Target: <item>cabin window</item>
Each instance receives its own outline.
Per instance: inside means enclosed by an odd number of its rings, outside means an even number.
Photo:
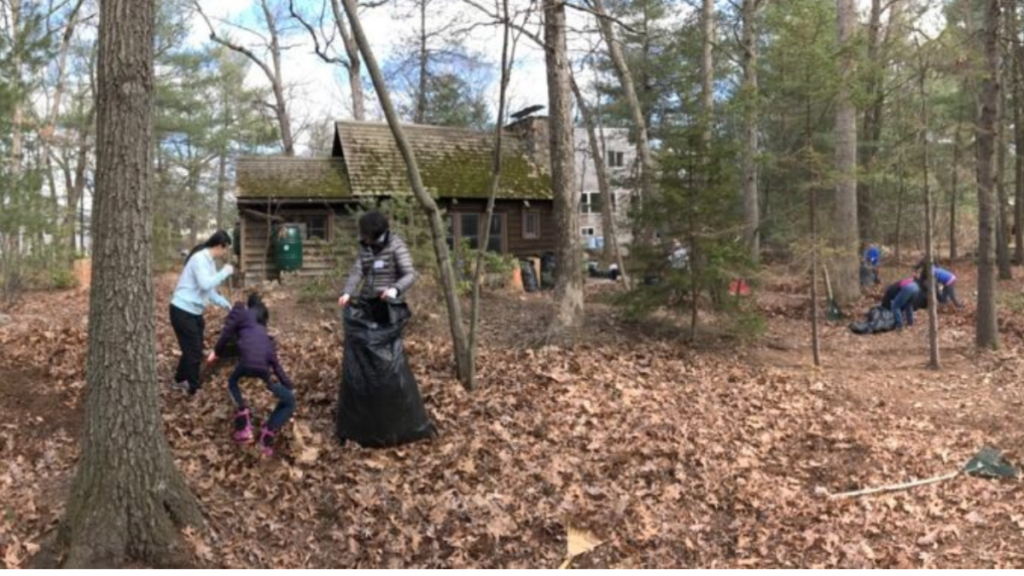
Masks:
[[[287,224],[293,225],[298,227],[305,241],[318,240],[325,241],[329,240],[328,221],[328,215],[324,214],[307,214],[305,215],[291,215],[287,216]]]
[[[593,227],[581,227],[581,236],[586,237],[591,237],[596,235],[595,228]]]
[[[484,213],[456,213],[449,215],[449,227],[448,234],[446,239],[450,249],[454,250],[466,245],[472,250],[478,250],[484,230]],[[493,214],[491,228],[486,245],[488,251],[504,253],[506,248],[505,239],[506,214]]]
[[[523,213],[523,224],[522,237],[525,239],[539,239],[541,234],[540,229],[540,211],[527,211]]]

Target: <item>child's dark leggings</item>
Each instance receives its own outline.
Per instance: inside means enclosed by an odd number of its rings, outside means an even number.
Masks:
[[[265,382],[269,391],[278,399],[277,405],[269,418],[265,423],[265,427],[270,430],[276,432],[288,421],[295,409],[295,397],[291,390],[279,383],[272,382],[269,372],[262,370],[248,368],[239,364],[229,378],[229,391],[232,398],[239,410],[244,410],[247,406],[241,393],[239,382],[242,378],[258,378]],[[244,425],[244,420],[240,426],[236,418],[236,428],[241,429]]]

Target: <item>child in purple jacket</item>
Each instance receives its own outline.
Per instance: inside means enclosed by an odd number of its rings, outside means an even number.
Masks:
[[[241,303],[236,303],[227,318],[222,334],[208,360],[215,361],[218,355],[223,355],[226,346],[233,338],[237,338],[240,360],[228,381],[230,394],[237,408],[234,423],[233,439],[240,444],[248,444],[254,440],[251,411],[246,404],[239,388],[239,381],[243,378],[258,378],[265,382],[269,391],[278,399],[277,405],[263,426],[259,440],[260,448],[264,456],[273,456],[274,437],[289,420],[296,407],[292,384],[279,362],[274,341],[267,331],[266,326],[270,313],[257,294],[251,294],[246,307]],[[277,377],[278,383],[271,380],[271,371]]]

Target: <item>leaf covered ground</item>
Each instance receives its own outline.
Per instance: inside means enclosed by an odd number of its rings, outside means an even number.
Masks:
[[[961,292],[970,303],[966,310],[941,315],[944,372],[928,372],[925,319],[907,333],[857,337],[840,325],[823,329],[824,371],[810,367],[805,287],[792,279],[769,282],[753,296],[768,321],[768,333],[748,343],[709,333],[692,347],[670,314],[642,323],[625,323],[594,294],[589,317],[590,340],[572,349],[527,346],[551,314],[546,295],[486,297],[480,391],[468,394],[452,378],[442,316],[423,310],[407,337],[407,353],[441,437],[432,442],[379,451],[337,445],[332,434],[342,351],[337,315],[327,305],[299,304],[294,292],[282,288],[268,295],[283,363],[297,385],[299,409],[275,459],[267,463],[231,444],[230,405],[226,391],[227,365],[211,374],[200,397],[188,401],[165,390],[178,350],[165,315],[172,279],[158,279],[158,366],[166,430],[177,460],[205,509],[208,529],[184,533],[202,567],[556,567],[565,559],[568,528],[586,530],[603,543],[572,561],[578,567],[1024,567],[1024,491],[1019,480],[994,481],[963,477],[914,490],[856,499],[829,500],[832,493],[935,476],[954,471],[985,444],[998,447],[1014,465],[1024,462],[1023,318],[1015,298],[1003,302],[1004,349],[984,355],[974,352],[972,278],[961,278]],[[84,292],[29,295],[0,329],[0,560],[8,567],[25,567],[61,514],[82,429],[87,306]],[[246,393],[265,416],[272,398],[257,388]],[[223,317],[215,314],[207,321],[211,344]],[[1019,281],[1000,286],[1006,294],[1020,295]]]

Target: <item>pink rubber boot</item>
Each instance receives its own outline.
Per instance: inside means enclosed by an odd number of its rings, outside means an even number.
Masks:
[[[246,408],[237,412],[235,416],[236,429],[232,435],[233,440],[239,444],[248,444],[253,442],[254,438],[251,420],[251,414],[250,409]],[[237,425],[244,422],[244,427],[238,429]]]

